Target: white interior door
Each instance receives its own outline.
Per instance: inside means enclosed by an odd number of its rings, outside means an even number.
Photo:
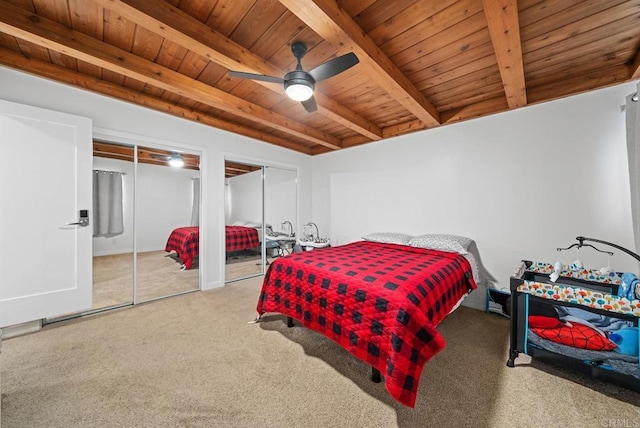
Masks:
[[[92,226],[66,225],[78,221],[81,211],[92,209],[91,190],[92,146],[91,123],[89,119],[0,100],[0,228],[0,327],[76,312],[91,308],[92,278]]]

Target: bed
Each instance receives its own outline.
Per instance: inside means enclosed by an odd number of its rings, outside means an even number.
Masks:
[[[257,307],[259,317],[268,312],[279,313],[297,320],[304,326],[327,336],[358,358],[364,361],[383,374],[386,390],[399,402],[410,407],[414,407],[421,371],[426,362],[445,346],[445,341],[436,328],[440,323],[476,285],[470,262],[464,256],[456,253],[381,242],[360,241],[349,244],[296,253],[275,260],[269,267],[264,280]]]
[[[199,255],[199,226],[190,226],[188,227],[182,227],[174,229],[169,236],[165,249],[166,252],[175,251],[183,265],[183,269],[191,269],[193,266],[193,259]]]
[[[239,226],[225,226],[225,248],[227,252],[240,251],[259,247],[261,242],[258,231],[255,227]]]
[[[191,226],[177,228],[172,231],[168,239],[165,249],[166,252],[175,251],[182,264],[183,269],[191,269],[193,266],[193,259],[199,255],[199,226]],[[260,246],[260,238],[257,229],[253,227],[237,226],[225,226],[225,248],[227,252],[238,251],[255,248]]]

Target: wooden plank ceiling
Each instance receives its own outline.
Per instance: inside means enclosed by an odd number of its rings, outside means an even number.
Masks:
[[[0,0],[0,64],[30,73],[311,155],[335,150],[546,101],[640,78],[640,0],[291,0]],[[281,84],[230,77],[229,70],[281,77],[297,65],[291,51],[292,42],[304,42],[309,50],[301,63],[306,71],[336,57],[353,51],[360,63],[340,74],[316,84],[315,95],[319,110],[311,113],[287,97]]]
[[[169,159],[174,155],[178,154],[183,159],[184,163],[182,168],[196,170],[200,170],[200,157],[196,155],[169,151],[155,148],[141,147],[137,146],[137,162],[160,166],[170,166]],[[133,146],[122,145],[99,141],[93,141],[93,156],[132,162],[136,160]]]

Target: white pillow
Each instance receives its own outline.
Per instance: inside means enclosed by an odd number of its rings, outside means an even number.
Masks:
[[[415,237],[408,242],[408,245],[415,247],[431,249],[450,252],[455,252],[461,254],[467,254],[467,249],[473,240],[469,238],[461,236],[445,234],[427,234],[421,235]]]
[[[384,243],[389,243],[403,245],[408,245],[409,242],[414,236],[401,233],[377,232],[375,233],[371,233],[362,237],[362,239],[369,241]]]
[[[258,228],[262,227],[262,223],[244,220],[238,220],[231,225],[236,226],[241,226],[253,228]]]

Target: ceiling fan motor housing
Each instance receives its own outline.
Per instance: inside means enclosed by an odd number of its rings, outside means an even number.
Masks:
[[[300,84],[308,86],[313,89],[315,85],[315,81],[311,75],[304,71],[300,70],[295,70],[287,73],[284,78],[285,82],[285,90],[289,86],[295,84]]]

